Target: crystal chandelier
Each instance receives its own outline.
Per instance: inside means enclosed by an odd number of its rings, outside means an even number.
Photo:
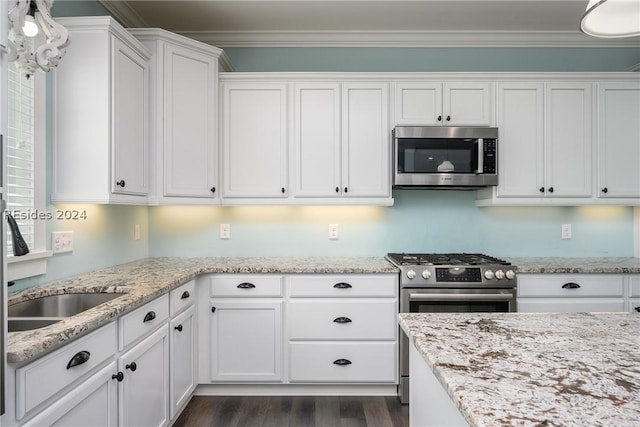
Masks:
[[[17,61],[27,78],[31,76],[39,69],[47,72],[56,67],[60,59],[64,56],[66,48],[70,42],[68,31],[61,25],[55,22],[49,13],[54,0],[11,0],[9,8],[9,53],[8,57],[9,61]]]
[[[580,28],[583,33],[596,37],[611,38],[632,37],[640,35],[640,0],[589,0],[586,11],[582,18]]]

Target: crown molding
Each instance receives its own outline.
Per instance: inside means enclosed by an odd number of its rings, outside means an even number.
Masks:
[[[180,34],[221,48],[228,47],[640,47],[640,37],[621,39],[605,39],[588,36],[576,30],[569,32],[493,32],[475,31],[471,32],[415,31],[200,31],[178,32]]]
[[[130,6],[128,2],[124,1],[102,0],[98,0],[101,5],[110,12],[112,16],[118,20],[124,27],[132,28],[145,27],[149,26],[143,18]]]

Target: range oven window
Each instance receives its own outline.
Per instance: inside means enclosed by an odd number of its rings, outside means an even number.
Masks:
[[[397,154],[397,172],[402,173],[442,173],[465,174],[475,173],[478,169],[478,148],[477,139],[467,138],[411,138],[407,139],[398,139]]]
[[[415,313],[455,313],[478,312],[510,312],[510,303],[507,301],[466,301],[462,302],[452,301],[431,301],[427,302],[423,301],[410,301],[410,312]]]

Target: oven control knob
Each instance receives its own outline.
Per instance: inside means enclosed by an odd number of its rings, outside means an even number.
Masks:
[[[496,279],[501,280],[505,278],[505,273],[501,270],[497,270],[495,273],[495,275]]]
[[[488,280],[492,280],[494,277],[494,272],[491,270],[486,270],[484,273],[484,277]]]
[[[413,270],[408,270],[410,271],[407,271],[406,275],[410,280],[415,278],[416,274],[417,273]]]
[[[505,274],[507,279],[512,280],[517,276],[513,270],[507,270]]]
[[[422,273],[422,277],[426,280],[428,280],[431,276],[431,272],[428,270],[423,270]]]

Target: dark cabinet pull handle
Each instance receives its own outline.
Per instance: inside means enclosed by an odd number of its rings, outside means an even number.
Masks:
[[[341,283],[336,283],[333,287],[337,289],[345,289],[352,288],[352,285],[348,284],[350,283],[343,282],[339,282]]]
[[[640,312],[640,306],[638,306],[634,308],[635,311]]]
[[[71,368],[82,364],[86,362],[90,359],[90,352],[86,351],[80,351],[73,356],[68,363],[66,367],[67,370]]]
[[[215,305],[214,307],[211,307],[212,314],[213,313],[215,313],[216,309]]]
[[[351,323],[352,321],[350,318],[346,317],[338,317],[334,319],[333,322],[338,323]]]
[[[544,187],[540,187],[539,190],[539,192],[544,193]]]
[[[451,121],[451,117],[449,114],[446,119],[447,122]]]
[[[122,372],[118,372],[117,374],[112,375],[112,379],[116,379],[118,382],[122,382],[124,378],[124,374]]]
[[[601,191],[606,194],[607,192],[608,194],[608,188],[606,187],[604,187]]]
[[[437,118],[437,121],[440,122],[442,121],[442,117],[440,114]]]
[[[562,287],[564,289],[577,289],[581,287],[578,283],[570,282],[563,284]]]
[[[335,189],[336,193],[339,193],[339,187],[336,187]]]
[[[209,190],[213,193],[215,193],[216,189],[217,188],[213,187]]]
[[[121,187],[124,188],[126,184],[124,180],[119,180],[121,181],[116,182],[116,185]]]
[[[127,369],[129,369],[133,372],[136,371],[137,367],[137,364],[134,362],[130,363],[132,364],[128,364],[124,367]]]
[[[188,291],[184,291],[181,296],[181,299],[186,299],[190,297],[190,293]]]
[[[285,189],[283,186],[281,189],[282,194],[285,194]]]
[[[143,323],[153,320],[156,318],[156,313],[153,311],[151,311],[147,313],[144,318]]]
[[[181,324],[173,328],[179,332],[182,332],[183,331],[183,327]]]
[[[254,284],[246,282],[245,282],[237,285],[237,288],[242,289],[251,289],[256,287]]]
[[[549,193],[553,193],[554,192],[554,188],[553,187],[549,187],[548,191]]]
[[[352,364],[352,363],[350,360],[346,359],[338,359],[334,361],[333,364],[341,366],[344,366]]]

